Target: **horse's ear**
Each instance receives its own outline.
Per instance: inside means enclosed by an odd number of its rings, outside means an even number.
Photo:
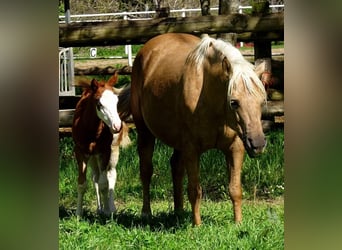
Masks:
[[[228,77],[231,75],[231,71],[232,71],[231,65],[226,57],[224,57],[222,61],[222,69],[224,73],[225,76]]]
[[[99,83],[96,79],[92,79],[91,84],[91,88],[95,93],[97,91],[99,84]]]
[[[115,72],[107,82],[108,85],[113,86],[117,83],[118,79],[118,71],[116,70]]]

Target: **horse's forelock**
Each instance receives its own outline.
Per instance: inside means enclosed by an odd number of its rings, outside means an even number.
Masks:
[[[266,99],[266,94],[264,86],[254,71],[254,66],[244,58],[240,51],[235,47],[231,44],[223,41],[219,39],[214,39],[205,34],[200,42],[192,52],[188,56],[186,62],[187,64],[194,65],[198,68],[202,66],[205,58],[208,54],[208,51],[211,45],[216,50],[223,54],[227,58],[231,65],[233,73],[229,83],[228,91],[228,95],[231,95],[239,81],[238,77],[242,77],[242,81],[245,85],[246,89],[252,94]]]
[[[229,81],[228,90],[228,96],[231,96],[233,92],[237,87],[237,86],[241,80],[250,94],[254,95],[266,100],[266,92],[263,84],[254,71],[254,68],[252,64],[248,63],[248,64],[237,65],[233,66],[233,73]]]

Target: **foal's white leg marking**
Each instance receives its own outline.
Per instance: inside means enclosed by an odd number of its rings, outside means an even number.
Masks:
[[[107,216],[111,215],[110,214],[109,206],[108,201],[108,184],[107,175],[107,171],[103,171],[100,173],[99,180],[99,186],[101,197],[102,205],[103,209],[103,213]]]
[[[101,204],[101,197],[100,197],[98,181],[99,179],[99,164],[97,155],[91,155],[88,161],[88,165],[90,165],[92,170],[92,179],[95,191],[96,197],[97,209],[97,213],[101,213],[102,209]]]
[[[87,187],[87,183],[86,180],[83,184],[79,184],[78,187],[78,195],[77,204],[76,215],[78,216],[82,216],[83,212],[83,207],[82,209],[83,203],[83,197],[85,192],[86,192]]]
[[[103,206],[103,210],[104,214],[108,216],[116,212],[116,209],[114,199],[114,191],[117,177],[116,166],[118,161],[119,153],[119,145],[117,145],[118,137],[119,139],[119,134],[114,134],[113,137],[113,141],[111,147],[111,153],[107,168],[107,170],[100,173],[99,181],[100,191],[102,195]]]
[[[91,164],[92,170],[92,179],[94,186],[96,196],[97,208],[97,213],[101,213],[102,209],[101,204],[101,200],[99,190],[98,179],[99,181],[99,166],[97,161],[98,161],[96,156],[92,156],[90,160],[89,161],[90,166]]]
[[[116,168],[113,168],[107,172],[108,186],[108,201],[109,209],[110,213],[115,213],[116,211],[116,209],[114,201],[114,191],[117,175]]]
[[[119,158],[119,145],[118,140],[120,135],[118,134],[114,134],[113,137],[113,141],[111,147],[111,153],[108,165],[107,177],[108,183],[108,189],[109,195],[108,199],[109,207],[110,212],[116,212],[116,209],[114,199],[114,191],[117,178],[117,175],[116,166],[118,162]]]

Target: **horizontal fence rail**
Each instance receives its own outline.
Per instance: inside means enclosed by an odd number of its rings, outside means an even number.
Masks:
[[[80,14],[70,15],[70,22],[97,22],[113,20],[118,19],[141,20],[146,19],[151,19],[155,17],[157,13],[154,9],[150,11],[142,11],[126,12],[110,13],[88,14]],[[178,16],[185,17],[189,14],[194,13],[200,14],[202,9],[198,8],[182,9],[174,10],[170,10],[170,16]],[[271,12],[277,12],[282,9],[284,9],[284,5],[270,5]],[[238,6],[238,12],[243,14],[243,10],[252,9],[252,6]],[[213,7],[209,9],[212,11],[214,15],[218,15],[219,7]],[[65,23],[66,17],[65,15],[59,15],[59,23]]]
[[[269,40],[278,41],[282,41],[284,34],[284,13],[275,13],[259,16],[235,13],[228,15],[183,17],[172,17],[156,18],[148,20],[122,20],[102,22],[87,22],[63,24],[59,24],[59,46],[64,47],[104,46],[132,44],[143,44],[149,39],[160,34],[172,32],[176,33],[180,32],[198,35],[205,33],[210,34],[225,33],[230,32],[237,33],[237,41],[244,41]]]
[[[256,17],[249,17],[246,15],[241,15],[245,9],[252,9],[252,6],[239,6],[238,10],[239,14],[231,15],[232,21],[223,16],[218,16],[218,7],[210,8],[213,12],[211,17],[202,17],[206,20],[201,20],[201,8],[170,10],[170,16],[179,16],[174,18],[155,20],[157,13],[155,10],[151,11],[142,11],[113,13],[87,14],[59,16],[60,30],[60,47],[71,47],[69,48],[60,48],[59,59],[59,96],[75,96],[75,89],[73,85],[74,77],[74,69],[73,60],[76,59],[73,55],[72,47],[77,46],[125,45],[128,65],[132,67],[133,58],[131,44],[141,44],[151,36],[146,34],[151,31],[151,22],[160,29],[165,28],[169,33],[178,26],[184,27],[190,17],[186,17],[196,13],[192,22],[202,24],[196,32],[200,34],[202,28],[204,33],[220,33],[220,27],[210,26],[210,22],[215,24],[222,23],[229,24],[238,20],[238,25],[229,25],[231,30],[236,29],[240,42],[240,46],[244,46],[241,41],[246,41],[259,39],[278,40],[283,40],[283,13],[279,13],[280,17],[271,15],[262,18]],[[139,23],[140,29],[146,29],[142,32],[138,31],[132,31],[128,34],[134,21],[141,21],[145,23]],[[104,32],[113,36],[97,41],[94,36],[104,30],[109,32]],[[284,5],[270,5],[271,12],[279,12],[279,10],[284,9]],[[111,20],[119,20],[110,24],[103,24],[103,28],[97,29],[98,22],[110,21]],[[262,39],[252,35],[253,31],[260,31],[264,32]],[[254,23],[258,24],[257,30],[252,27]],[[125,34],[133,36],[124,40]],[[117,57],[99,58],[96,59],[113,59]],[[119,33],[112,34],[115,29],[119,29]],[[114,23],[120,27],[112,26]],[[75,27],[74,25],[81,25],[81,27]],[[66,25],[66,20],[71,23]],[[145,36],[141,41],[141,36]],[[139,39],[134,37],[138,35]],[[87,40],[82,42],[83,39]],[[248,31],[243,33],[242,31]]]

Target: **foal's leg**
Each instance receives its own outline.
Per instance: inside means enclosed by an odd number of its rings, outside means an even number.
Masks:
[[[88,158],[82,154],[78,148],[76,146],[75,151],[75,157],[77,162],[78,168],[78,193],[77,204],[76,215],[78,216],[82,216],[83,212],[83,198],[87,188],[86,175],[87,166],[87,162]]]
[[[180,161],[180,153],[179,151],[175,149],[171,158],[170,161],[172,172],[173,183],[174,203],[175,214],[179,214],[184,211],[183,210],[183,179],[185,170]]]
[[[96,196],[97,208],[97,213],[101,213],[103,208],[101,204],[101,199],[99,189],[99,179],[100,171],[98,163],[97,156],[93,155],[95,156],[91,156],[89,160],[89,164],[92,168],[92,179],[94,186]]]
[[[107,167],[107,160],[105,163],[104,160],[105,156],[102,154],[100,154],[96,156],[97,160],[98,168],[99,172],[98,185],[100,196],[100,201],[101,205],[100,206],[101,208],[100,213],[104,213],[104,215],[109,216],[110,214],[108,200],[108,188]]]
[[[234,212],[234,219],[236,223],[242,222],[242,196],[241,177],[241,173],[244,156],[244,147],[242,141],[239,139],[234,142],[230,148],[231,150],[230,152],[226,152],[226,160],[228,169],[229,177],[229,194],[232,201]]]
[[[140,165],[140,177],[142,182],[143,192],[143,199],[142,216],[150,217],[152,213],[151,211],[150,200],[150,186],[151,178],[153,173],[153,169],[152,160],[155,142],[155,137],[149,132],[145,126],[145,130],[137,127],[138,133],[138,138],[137,142],[138,146],[138,150]]]
[[[114,191],[117,177],[116,166],[118,162],[119,158],[119,144],[118,140],[119,134],[114,134],[113,142],[111,146],[111,151],[106,173],[107,174],[108,190],[107,189],[108,194],[108,198],[105,202],[105,209],[104,207],[105,214],[109,215],[109,214],[117,212],[116,211],[116,209],[114,201]]]

